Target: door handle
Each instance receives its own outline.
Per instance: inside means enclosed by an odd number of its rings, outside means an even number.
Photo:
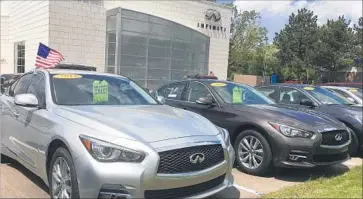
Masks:
[[[14,118],[18,118],[19,117],[19,113],[15,112],[13,112],[13,116]]]

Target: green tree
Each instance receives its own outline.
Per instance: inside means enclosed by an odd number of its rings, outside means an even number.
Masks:
[[[352,28],[349,27],[350,21],[343,16],[339,16],[338,20],[327,20],[326,24],[319,28],[319,41],[317,45],[318,50],[317,55],[315,59],[317,65],[329,71],[338,71],[347,67],[352,66],[354,58],[354,42],[355,37]]]
[[[262,27],[259,22],[260,14],[254,11],[247,11],[239,12],[234,6],[234,13],[231,24],[230,46],[229,55],[229,60],[228,75],[231,79],[235,73],[243,74],[247,74],[262,75],[263,64],[259,61],[259,57],[261,52],[261,48],[266,45],[267,39],[267,32],[266,28]]]
[[[289,21],[281,31],[277,33],[274,39],[274,43],[280,51],[277,52],[277,56],[283,68],[282,71],[284,78],[291,78],[303,80],[307,77],[308,68],[318,68],[314,63],[317,50],[316,48],[318,40],[318,34],[317,17],[313,11],[308,10],[304,8],[299,10],[297,14],[293,13],[289,16]]]
[[[353,55],[355,59],[358,58],[361,60],[363,59],[363,49],[362,51],[363,45],[363,17],[360,17],[357,24],[354,25],[354,39],[353,46],[354,44],[353,51]],[[362,61],[359,63],[355,63],[355,66],[362,67],[363,67],[363,65]]]

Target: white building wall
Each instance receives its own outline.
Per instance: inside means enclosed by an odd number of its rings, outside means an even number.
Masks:
[[[0,74],[9,73],[13,73],[14,71],[13,56],[13,52],[9,50],[13,48],[12,47],[11,43],[9,43],[9,17],[7,16],[1,16],[0,21],[0,61]]]
[[[50,47],[61,52],[65,59],[65,63],[83,64],[97,67],[97,71],[103,72],[105,69],[105,55],[106,33],[106,10],[102,6],[86,4],[81,1],[50,1],[50,34],[49,41]]]
[[[232,13],[231,9],[224,8],[213,3],[192,1],[156,1],[130,1],[108,0],[104,2],[104,6],[107,10],[118,7],[136,11],[160,17],[183,25],[208,35],[210,39],[209,66],[209,70],[214,72],[215,75],[220,79],[226,79],[227,77],[228,58],[229,48],[229,32]],[[221,13],[221,19],[219,22],[215,23],[208,21],[205,17],[205,11],[210,8],[213,8]],[[197,26],[198,23],[211,24],[226,27],[226,32],[209,30],[204,29]]]
[[[8,31],[8,46],[6,50],[9,54],[9,64],[6,70],[14,71],[14,43],[16,42],[25,41],[25,71],[29,71],[35,67],[35,61],[38,48],[40,42],[48,46],[49,26],[49,1],[22,1],[8,1],[9,16]]]

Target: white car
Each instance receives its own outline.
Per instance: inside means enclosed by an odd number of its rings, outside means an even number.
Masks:
[[[334,92],[344,97],[350,101],[357,105],[362,106],[362,89],[358,88],[348,87],[330,86],[323,86],[324,88],[329,89],[329,90]]]

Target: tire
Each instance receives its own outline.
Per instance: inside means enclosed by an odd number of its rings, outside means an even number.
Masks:
[[[262,134],[255,130],[250,129],[243,131],[238,135],[234,144],[234,148],[236,153],[236,161],[240,170],[245,173],[261,176],[267,173],[271,170],[272,164],[272,153],[269,144],[266,139]],[[259,165],[254,167],[250,167],[249,158],[247,158],[247,164],[246,161],[246,155],[245,153],[247,145],[244,143],[244,139],[249,140],[254,139],[258,140],[261,147],[255,147],[259,150],[252,150],[252,154],[256,156],[255,160]],[[258,149],[261,148],[263,153],[259,153],[262,151]],[[243,144],[244,148],[239,145]],[[256,158],[260,157],[260,159]],[[257,141],[253,142],[256,143]],[[250,160],[253,161],[253,159]]]
[[[359,155],[359,154],[361,151],[359,141],[359,139],[354,130],[349,127],[347,127],[350,131],[351,133],[352,131],[351,139],[352,137],[352,142],[349,147],[349,152],[351,156],[355,156]]]
[[[52,159],[50,165],[48,169],[49,193],[51,198],[55,198],[53,194],[58,194],[53,192],[58,190],[53,190],[53,183],[56,183],[55,177],[54,179],[53,174],[54,169],[55,165],[61,165],[65,162],[68,167],[67,171],[62,174],[67,173],[61,177],[58,175],[57,179],[61,179],[61,183],[57,183],[58,184],[63,184],[63,186],[60,186],[62,191],[63,190],[67,190],[66,192],[70,199],[71,198],[80,198],[77,180],[76,172],[73,161],[72,157],[68,150],[62,147],[59,147],[55,152],[52,157]],[[70,180],[64,180],[69,177],[70,177]],[[56,170],[60,172],[55,172],[57,173],[61,172],[60,170]],[[69,189],[67,189],[62,187],[66,187]]]

